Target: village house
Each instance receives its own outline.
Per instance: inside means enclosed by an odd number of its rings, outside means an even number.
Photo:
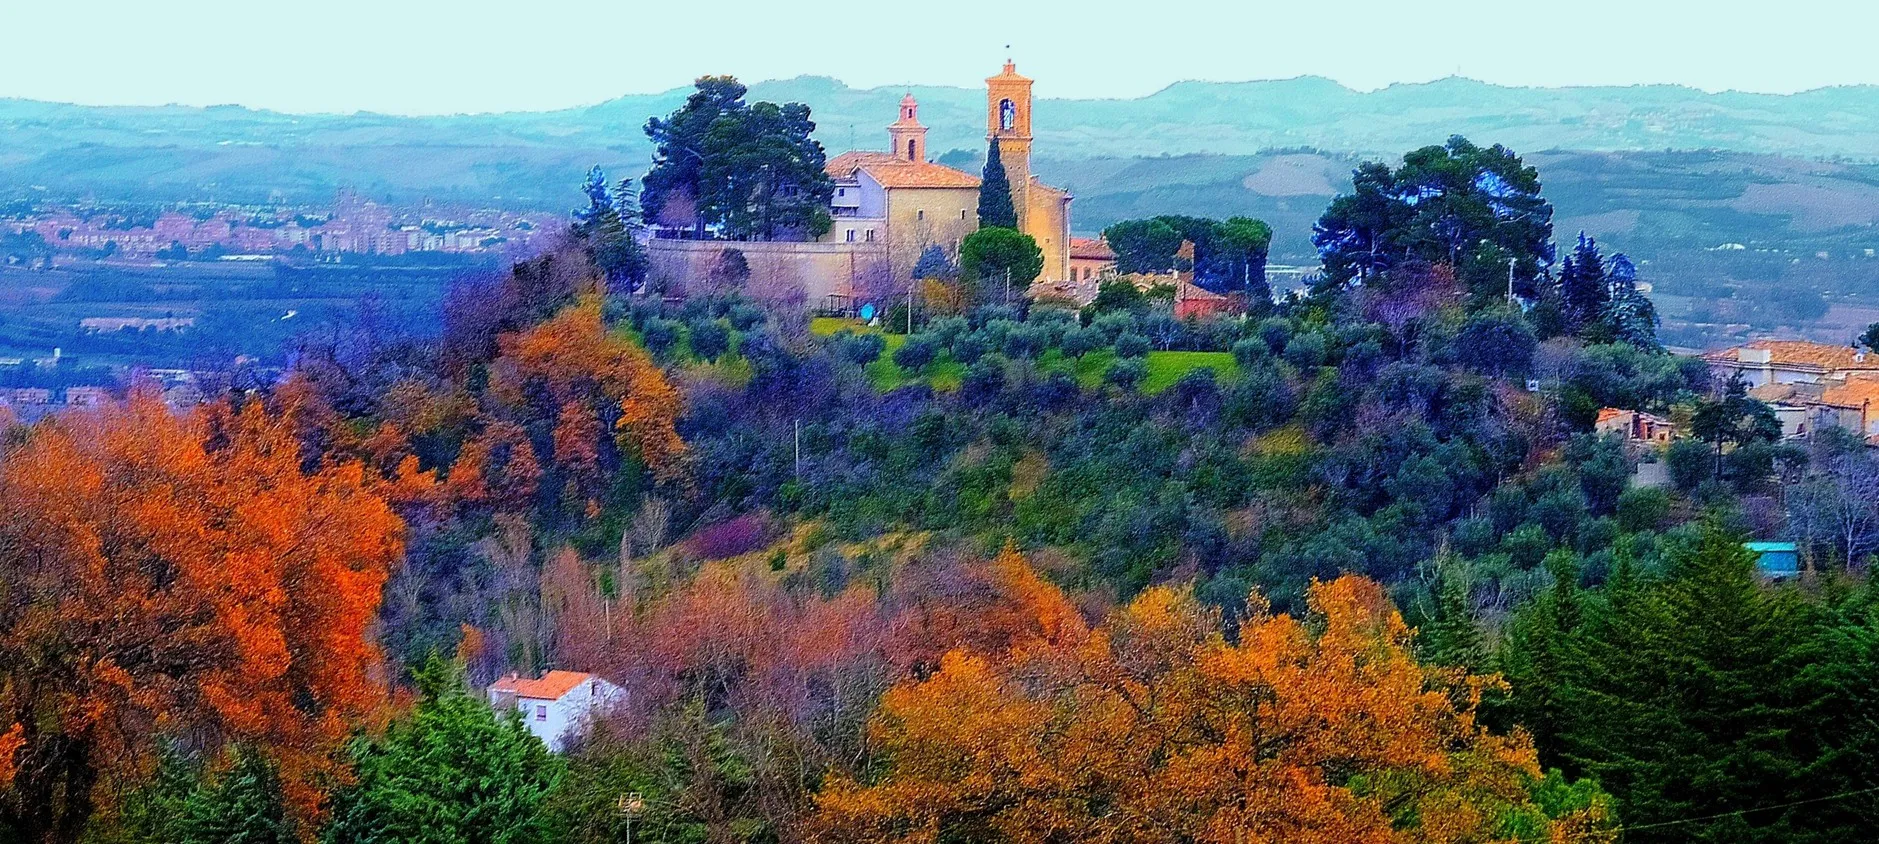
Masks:
[[[552,670],[535,679],[522,678],[513,673],[488,686],[489,703],[498,711],[513,710],[518,712],[532,734],[543,741],[552,752],[563,753],[577,740],[593,717],[625,699],[625,690],[595,675],[574,671]]]
[[[1077,281],[1088,281],[1102,279],[1114,273],[1117,265],[1117,256],[1106,240],[1099,238],[1073,238],[1071,238],[1069,279]]]
[[[1668,419],[1641,411],[1615,408],[1603,408],[1599,412],[1594,425],[1595,431],[1602,435],[1618,435],[1633,444],[1667,445],[1676,435],[1675,425]]]
[[[1758,340],[1747,344],[1704,355],[1705,361],[1724,379],[1739,375],[1750,387],[1758,387],[1771,384],[1812,383],[1827,381],[1844,381],[1850,374],[1864,372],[1879,374],[1879,357],[1869,356],[1864,350],[1848,346],[1797,340]]]

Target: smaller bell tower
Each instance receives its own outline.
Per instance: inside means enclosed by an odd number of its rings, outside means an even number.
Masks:
[[[1008,59],[1000,74],[987,79],[988,107],[988,141],[997,144],[1001,161],[1011,186],[1011,193],[1022,231],[1029,210],[1028,188],[1030,180],[1029,157],[1032,140],[1032,80],[1017,73],[1014,62]]]
[[[918,103],[910,91],[900,102],[899,116],[896,122],[888,127],[890,135],[890,149],[896,159],[915,162],[925,162],[927,153],[926,140],[927,128],[920,123],[917,116]]]

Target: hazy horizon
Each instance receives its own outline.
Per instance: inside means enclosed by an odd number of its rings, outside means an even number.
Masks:
[[[726,73],[753,81],[825,75],[860,89],[903,85],[973,87],[1010,54],[1047,99],[1124,99],[1142,97],[1181,81],[1242,82],[1320,76],[1361,92],[1458,76],[1509,87],[1683,86],[1705,91],[1785,94],[1825,87],[1879,83],[1879,65],[1841,59],[1862,53],[1864,33],[1879,25],[1879,8],[1796,0],[1779,17],[1731,11],[1748,4],[1591,0],[1576,4],[1516,3],[1493,10],[1486,35],[1459,35],[1454,16],[1407,16],[1392,2],[1352,0],[1333,21],[1311,8],[1275,5],[1253,10],[1221,0],[1190,3],[1177,20],[1049,3],[1016,8],[969,0],[941,15],[868,16],[849,24],[746,0],[721,2],[715,28],[668,7],[562,0],[517,11],[464,12],[463,4],[424,0],[389,7],[360,0],[329,0],[315,17],[290,7],[258,7],[229,0],[196,0],[162,9],[124,0],[106,0],[80,29],[52,3],[11,10],[21,32],[35,33],[0,55],[0,97],[89,105],[232,105],[291,113],[430,115],[557,110],[682,87],[703,73]],[[1447,43],[1455,48],[1408,50],[1402,45]]]

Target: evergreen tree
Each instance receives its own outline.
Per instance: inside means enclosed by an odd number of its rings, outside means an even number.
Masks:
[[[417,673],[422,699],[411,715],[390,727],[383,738],[359,740],[353,752],[357,783],[335,796],[331,821],[323,837],[327,844],[363,844],[392,841],[434,844],[524,844],[545,840],[542,802],[561,777],[562,762],[528,731],[515,712],[496,713],[486,703],[468,692],[459,667],[434,657]]]
[[[1612,339],[1652,352],[1663,351],[1656,336],[1659,319],[1651,300],[1636,288],[1637,269],[1626,255],[1619,253],[1610,258],[1605,274],[1609,292],[1609,300],[1603,320]]]
[[[1462,561],[1456,556],[1445,552],[1434,561],[1437,577],[1433,597],[1433,609],[1428,624],[1419,632],[1418,643],[1427,661],[1432,664],[1464,669],[1472,673],[1480,673],[1486,661],[1485,650],[1473,597],[1473,583]]]
[[[1754,574],[1755,556],[1741,545],[1741,538],[1712,521],[1673,552],[1669,577],[1657,587],[1610,589],[1600,621],[1586,624],[1582,660],[1573,668],[1567,700],[1574,716],[1566,723],[1565,755],[1617,796],[1624,819],[1636,827],[1626,840],[1734,842],[1820,840],[1807,807],[1742,812],[1822,795],[1845,784],[1806,781],[1805,775],[1819,753],[1792,740],[1809,717],[1795,703],[1818,697],[1799,676],[1812,625],[1793,592],[1764,589]],[[1648,827],[1675,821],[1689,821],[1656,829]]]
[[[1508,721],[1528,727],[1544,760],[1560,759],[1564,733],[1573,721],[1568,706],[1568,687],[1577,657],[1576,636],[1582,615],[1577,558],[1568,550],[1558,548],[1547,555],[1544,564],[1554,583],[1551,589],[1521,609],[1510,622],[1506,639],[1497,655],[1500,669],[1514,691],[1501,707]]]
[[[575,211],[574,233],[583,240],[595,264],[611,283],[625,286],[629,290],[636,289],[645,277],[648,267],[647,257],[635,234],[637,210],[629,204],[632,200],[629,180],[622,180],[611,194],[604,172],[596,165],[588,173],[583,189],[589,200],[589,207]]]
[[[1605,264],[1595,240],[1580,232],[1576,246],[1562,261],[1556,285],[1567,330],[1576,334],[1598,325],[1605,314],[1610,300],[1610,291],[1605,276]]]
[[[989,145],[987,160],[982,172],[982,181],[979,194],[978,213],[979,223],[982,228],[995,227],[1013,229],[1018,229],[1018,218],[1007,173],[1002,163],[998,143],[993,140]]]
[[[915,280],[932,280],[949,281],[956,280],[958,273],[957,268],[939,245],[929,245],[921,253],[912,270],[911,277]]]
[[[244,748],[235,754],[234,765],[212,781],[199,786],[184,802],[176,840],[179,844],[291,844],[298,840],[283,804],[280,783],[276,769],[263,755]]]

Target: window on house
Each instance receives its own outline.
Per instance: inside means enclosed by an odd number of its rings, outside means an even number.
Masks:
[[[961,209],[960,214],[960,219],[964,220],[968,219],[968,209]]]
[[[921,209],[917,211],[917,219],[924,220],[924,211],[925,210]]]
[[[871,242],[875,241],[875,229],[870,229],[866,231],[866,241]]]
[[[846,192],[844,187],[838,190],[838,196],[845,196]]]
[[[536,705],[535,708],[534,717],[536,721],[547,721],[547,707],[544,705]]]
[[[856,232],[852,229],[848,229],[846,232],[846,238],[847,242],[854,242],[856,239]]]
[[[908,140],[907,151],[909,160],[918,160],[916,153],[916,142],[913,140]]]

